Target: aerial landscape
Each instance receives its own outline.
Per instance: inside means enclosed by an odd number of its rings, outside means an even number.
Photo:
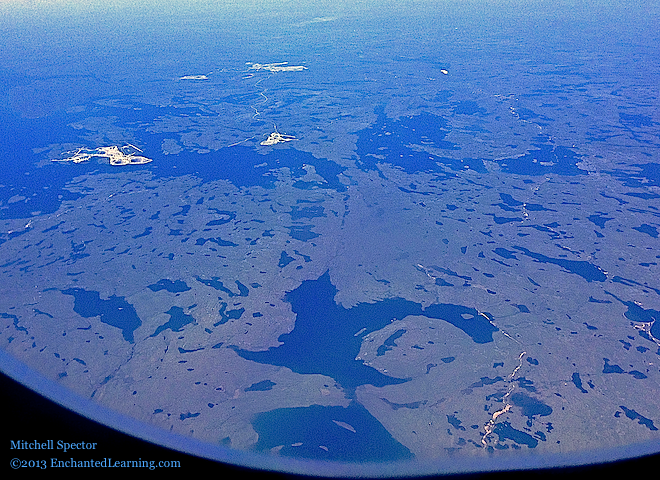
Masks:
[[[294,8],[286,1],[211,4],[170,0],[134,5],[123,2],[6,2],[0,5],[0,31],[7,45],[0,53],[0,160],[0,349],[11,358],[78,398],[177,438],[216,448],[218,452],[246,452],[242,464],[306,473],[287,459],[372,466],[395,461],[408,473],[461,470],[462,461],[481,471],[537,462],[578,462],[582,453],[630,456],[660,449],[660,68],[659,5],[610,2],[431,1],[303,3]]]

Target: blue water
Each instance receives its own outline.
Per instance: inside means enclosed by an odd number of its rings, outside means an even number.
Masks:
[[[164,139],[173,137],[171,133],[145,133],[141,139],[141,147],[154,161],[146,166],[157,177],[180,176],[190,174],[207,182],[217,180],[227,180],[237,187],[248,187],[259,186],[269,189],[274,188],[277,178],[270,170],[288,167],[294,178],[304,176],[307,172],[301,167],[305,164],[313,165],[319,175],[323,177],[326,183],[315,183],[311,186],[300,183],[293,186],[302,189],[314,187],[343,191],[347,188],[339,180],[337,176],[346,169],[326,159],[319,159],[308,153],[293,149],[287,144],[266,148],[256,146],[257,140],[252,141],[253,145],[238,145],[203,154],[185,150],[175,155],[165,155],[161,153],[161,146]],[[171,107],[158,107],[140,103],[140,110],[132,110],[128,112],[129,117],[123,121],[149,122],[156,118],[170,115],[176,118],[182,114],[178,109]],[[213,117],[205,111],[193,106],[187,113],[191,115],[197,114]]]
[[[562,146],[557,146],[545,144],[535,144],[536,149],[529,152],[522,156],[514,158],[509,158],[502,160],[502,170],[507,173],[536,176],[549,174],[568,175],[572,176],[577,175],[585,175],[587,172],[578,168],[577,164],[582,160],[581,156],[577,154],[569,148]],[[542,165],[541,162],[550,162],[554,165]]]
[[[624,313],[625,317],[634,322],[649,323],[651,324],[650,333],[655,339],[660,338],[660,311],[652,309],[645,309],[632,301],[625,301],[619,298],[615,295],[607,291],[604,292],[613,297],[627,307],[627,311]],[[640,336],[648,336],[645,332],[639,331]]]
[[[420,172],[430,172],[435,180],[460,176],[483,179],[484,189],[513,188],[488,205],[473,197],[477,213],[526,240],[501,244],[496,232],[481,232],[491,239],[492,260],[532,280],[534,266],[580,277],[590,284],[582,302],[622,304],[627,310],[611,319],[611,325],[648,340],[660,337],[660,312],[633,302],[632,293],[660,294],[652,273],[658,258],[652,247],[644,259],[621,254],[646,269],[623,276],[604,260],[577,261],[551,246],[568,237],[579,251],[593,251],[592,228],[601,251],[627,247],[650,245],[660,237],[658,198],[660,182],[657,109],[657,24],[657,5],[625,7],[635,15],[621,21],[610,1],[575,12],[560,5],[536,17],[534,2],[519,2],[523,12],[509,12],[501,5],[487,16],[457,5],[460,16],[440,14],[441,6],[402,16],[385,11],[302,28],[294,25],[305,16],[299,9],[272,18],[264,11],[256,21],[241,17],[223,23],[222,14],[153,18],[133,11],[114,20],[56,16],[33,31],[8,16],[0,21],[4,30],[0,79],[2,99],[21,102],[25,110],[0,106],[0,220],[54,213],[62,203],[82,197],[64,189],[70,180],[87,173],[152,172],[158,179],[192,174],[203,181],[227,180],[240,189],[259,187],[274,193],[277,168],[291,171],[294,189],[347,190],[337,177],[346,168],[295,149],[299,142],[262,148],[257,139],[202,155],[188,150],[172,156],[160,152],[163,139],[211,132],[221,104],[246,109],[237,119],[241,131],[267,135],[275,118],[303,127],[289,133],[303,137],[318,125],[325,146],[338,131],[357,136],[356,152],[336,143],[342,159],[354,154],[358,168],[378,175],[381,162],[398,169],[396,188],[418,201],[431,195]],[[242,357],[304,373],[321,373],[337,381],[350,397],[359,385],[387,386],[407,381],[386,375],[354,359],[363,340],[353,334],[374,332],[410,314],[445,320],[477,343],[491,342],[496,328],[475,310],[461,305],[439,304],[426,307],[398,297],[345,309],[333,301],[337,292],[327,275],[304,282],[285,297],[296,317],[295,329],[279,338],[283,345],[260,353],[234,348]],[[349,407],[288,408],[262,414],[253,419],[261,451],[283,444],[282,455],[357,461],[407,458],[411,456],[355,400]],[[595,418],[626,418],[642,431],[656,430],[654,412],[644,402],[651,376],[637,356],[656,350],[608,337],[609,330],[590,317],[573,319],[614,343],[619,353],[595,365],[575,365],[557,374],[581,400],[595,394],[593,380],[624,376],[640,389],[621,392],[620,411],[588,412]],[[120,142],[120,138],[140,146],[154,163],[117,169],[94,161],[80,165],[50,164],[37,169],[36,162],[49,162],[49,153],[32,150],[69,142],[94,147]],[[102,299],[93,284],[61,291],[74,298],[74,311],[84,318],[98,317],[130,342],[142,321],[124,297]],[[221,299],[248,296],[247,285],[211,276],[197,281],[216,289],[220,299],[215,326],[243,318],[246,310]],[[281,225],[294,239],[314,245],[319,233],[312,220],[327,214],[321,205],[296,205]],[[550,406],[527,394],[535,388],[523,376],[509,399],[529,422],[554,414]],[[311,67],[302,75],[256,76],[249,82],[240,77],[245,61],[286,61]],[[528,429],[516,430],[503,416],[494,428],[503,448],[536,447],[546,436]],[[585,194],[579,201],[555,203],[550,190],[538,194],[544,204],[522,202],[529,199],[529,188],[550,173],[548,188]],[[172,307],[152,335],[184,331],[196,320],[180,307]],[[166,133],[148,132],[155,120],[199,117],[206,127],[178,128]],[[239,246],[215,233],[199,233],[187,244],[200,251]],[[301,268],[313,258],[290,247],[274,250],[280,267]],[[196,286],[164,278],[146,287],[171,298]],[[393,327],[376,354],[390,356],[407,332]],[[435,279],[444,291],[470,279],[441,266],[434,269],[450,277]],[[70,265],[92,255],[72,230]],[[604,181],[602,188],[582,180],[587,173],[576,166],[583,160],[597,168]],[[69,125],[90,117],[118,119],[93,130],[76,130]],[[523,212],[555,212],[556,222],[535,225],[523,220]],[[505,384],[502,375],[465,381],[470,390]],[[269,120],[250,117],[261,87],[272,100],[259,108]],[[539,314],[535,305],[512,295],[510,304],[529,316]],[[211,72],[209,82],[176,82],[177,74]],[[302,181],[303,164],[313,165],[326,183]],[[158,229],[148,226],[132,238],[159,244]],[[207,228],[232,222],[237,212],[215,210],[217,215]],[[459,215],[463,208],[448,184],[446,210]],[[32,307],[40,322],[57,323],[42,302]],[[268,379],[243,388],[247,392],[268,391],[276,385]],[[399,404],[384,400],[393,410],[418,408],[423,402]],[[0,313],[21,332],[28,331],[14,314]],[[8,258],[3,268],[27,261],[16,246],[16,258]],[[446,356],[426,365],[426,371],[457,359]],[[357,132],[355,126],[374,113],[377,121]],[[485,171],[486,159],[502,167],[495,176]],[[183,408],[176,416],[183,421],[201,415]],[[466,430],[456,416],[446,415],[454,430]],[[183,204],[174,217],[181,219],[195,207]],[[10,242],[25,232],[3,233],[0,242]],[[409,145],[429,145],[437,155],[417,151]],[[650,323],[648,331],[630,329],[630,322]],[[313,100],[319,92],[329,92],[327,104]],[[177,107],[146,105],[164,98]],[[510,103],[514,122],[500,118]],[[577,220],[585,220],[586,231],[575,235]],[[551,354],[569,356],[569,343]],[[629,224],[621,221],[624,211],[638,219]],[[333,420],[349,423],[356,433],[337,425]],[[448,77],[437,75],[439,67],[451,70]],[[219,81],[221,67],[233,72]],[[40,254],[40,243],[24,246]],[[609,279],[596,262],[613,271]],[[393,121],[386,113],[406,112]],[[42,235],[58,229],[60,224],[42,230]],[[169,235],[183,235],[183,229],[173,228]],[[351,177],[359,190],[361,174]],[[153,223],[169,220],[155,213]],[[504,389],[491,397],[502,402]],[[467,146],[475,159],[460,153]],[[143,33],[117,36],[116,31]],[[201,351],[179,348],[179,354]],[[11,196],[27,197],[10,204]],[[542,248],[531,241],[542,237]],[[493,111],[496,101],[504,110]]]
[[[287,265],[292,262],[296,260],[295,259],[287,254],[286,251],[282,251],[280,257],[278,264],[278,268],[283,268],[287,266]]]
[[[80,194],[67,191],[62,188],[76,176],[98,170],[100,166],[92,164],[76,166],[81,168],[68,168],[62,165],[50,165],[37,169],[35,163],[36,159],[31,149],[61,142],[65,122],[71,122],[63,115],[59,115],[54,118],[26,119],[17,117],[14,113],[0,106],[0,157],[2,161],[2,172],[0,186],[0,200],[3,206],[0,210],[0,219],[32,217],[32,212],[53,213],[58,209],[62,201],[71,201],[81,198]],[[26,196],[27,201],[20,201],[8,205],[6,200],[16,195]]]
[[[170,316],[170,319],[165,323],[156,328],[151,337],[154,337],[160,333],[168,329],[175,332],[180,332],[186,325],[195,323],[195,319],[190,315],[185,314],[182,308],[174,306],[169,309],[166,313]]]
[[[254,352],[231,346],[242,358],[266,364],[284,366],[298,373],[328,375],[350,392],[360,385],[369,384],[380,387],[407,381],[385,375],[355,359],[360,349],[363,335],[381,329],[390,324],[393,319],[400,320],[410,315],[421,315],[446,321],[457,327],[472,338],[475,343],[492,342],[492,335],[497,329],[474,309],[462,306],[447,304],[430,305],[425,309],[419,304],[400,298],[387,299],[372,303],[361,303],[347,310],[333,301],[338,290],[331,283],[328,271],[318,279],[305,281],[296,289],[286,294],[285,298],[296,315],[295,327],[290,333],[281,335],[278,340],[284,344],[266,351]],[[393,346],[396,334],[386,341],[385,348]],[[462,318],[463,313],[475,317],[469,320]],[[364,327],[364,332],[362,336],[354,336]],[[378,349],[380,354],[386,351]]]
[[[637,420],[639,424],[644,426],[652,431],[657,431],[658,429],[654,424],[652,420],[640,414],[633,409],[629,409],[624,406],[620,406],[620,407],[628,418],[632,420]],[[618,416],[619,411],[615,416]]]
[[[308,458],[351,462],[390,461],[409,459],[414,456],[409,450],[394,439],[387,431],[366,409],[356,402],[352,402],[348,407],[326,407],[315,405],[308,407],[278,409],[256,415],[252,422],[253,427],[260,436],[255,450],[267,451],[274,447],[285,445],[279,452],[283,455]],[[333,420],[346,423],[353,428],[355,432],[338,425]],[[291,446],[299,443],[303,445]]]
[[[502,440],[511,440],[520,445],[526,445],[530,448],[536,448],[538,445],[538,440],[531,435],[522,431],[516,429],[511,426],[510,422],[504,421],[505,422],[495,423],[493,431]],[[498,448],[502,448],[501,444]],[[508,448],[508,446],[504,446],[504,448]]]
[[[148,285],[148,288],[154,292],[162,290],[172,293],[178,293],[188,291],[191,289],[184,281],[180,280],[173,281],[169,279],[160,279],[156,284]]]
[[[121,329],[123,338],[130,343],[134,343],[133,333],[142,323],[133,306],[127,302],[123,297],[111,296],[106,300],[101,300],[99,292],[93,291],[89,291],[79,288],[71,288],[69,289],[61,290],[61,293],[73,296],[75,300],[73,310],[81,316],[85,318],[100,316],[100,321],[108,325]]]
[[[446,175],[444,167],[438,163],[448,166],[454,170],[463,170],[465,166],[482,173],[486,172],[483,162],[479,160],[464,159],[463,161],[431,155],[425,152],[413,150],[406,145],[432,142],[434,147],[446,150],[458,150],[457,146],[444,139],[449,132],[447,119],[426,113],[416,116],[402,118],[396,121],[388,119],[381,104],[374,110],[378,117],[374,125],[358,132],[357,148],[359,159],[357,166],[365,171],[376,170],[378,163],[386,163],[397,167],[408,173],[423,172],[433,172]],[[380,159],[368,155],[376,152],[386,158]]]
[[[604,282],[607,278],[606,274],[598,266],[586,261],[580,261],[552,258],[529,250],[523,247],[517,246],[513,246],[514,249],[521,251],[525,255],[529,256],[542,263],[549,263],[558,265],[571,273],[579,275],[589,282],[595,281]]]
[[[483,160],[465,157],[460,159],[439,156],[413,150],[408,145],[430,144],[434,147],[445,150],[460,150],[458,146],[444,139],[450,131],[449,123],[445,118],[425,113],[411,117],[405,117],[395,121],[388,119],[382,106],[375,108],[378,118],[374,125],[360,132],[357,143],[359,158],[358,166],[365,170],[375,170],[377,163],[385,163],[398,167],[407,173],[424,172],[433,172],[445,174],[444,165],[458,172],[468,168],[480,173],[487,173]],[[535,149],[519,157],[505,159],[501,161],[503,171],[509,173],[534,176],[543,175],[551,173],[563,175],[585,175],[586,171],[579,169],[577,165],[582,157],[569,148],[550,144],[534,144]],[[472,101],[458,103],[454,108],[454,114],[465,115],[484,115],[487,111]],[[378,159],[367,154],[376,152],[386,159]],[[542,166],[541,162],[553,162]]]
[[[532,426],[532,419],[537,416],[548,416],[553,412],[552,408],[539,400],[529,396],[523,392],[515,392],[510,397],[511,402],[516,406],[521,408],[523,416],[528,417],[528,426]]]
[[[572,375],[572,381],[577,389],[578,389],[583,393],[588,393],[588,391],[587,390],[583,388],[582,382],[580,376],[578,372],[574,372]]]
[[[19,118],[12,112],[0,108],[0,155],[3,160],[2,182],[10,187],[0,188],[0,199],[5,207],[0,210],[0,218],[24,218],[32,216],[32,212],[54,213],[64,201],[79,199],[82,195],[68,191],[63,188],[75,177],[91,172],[116,173],[119,169],[106,164],[100,164],[95,160],[77,165],[52,163],[40,168],[34,166],[37,161],[50,161],[46,153],[33,155],[32,149],[67,141],[93,148],[106,145],[80,141],[76,134],[72,135],[70,124],[84,120],[89,114],[53,114],[44,118],[31,119]],[[301,189],[317,188],[343,191],[347,188],[336,177],[346,169],[326,159],[318,159],[308,153],[296,150],[286,145],[279,145],[269,149],[239,145],[204,154],[184,150],[176,155],[164,155],[161,151],[162,140],[172,135],[143,132],[138,145],[153,162],[146,165],[123,167],[123,171],[149,171],[156,177],[170,177],[191,174],[205,181],[227,180],[238,187],[261,186],[268,189],[274,188],[277,178],[270,170],[288,167],[295,178],[306,175],[303,164],[313,165],[326,182],[295,182],[294,187]],[[177,116],[182,113],[167,107],[160,108],[140,103],[140,110],[122,109],[122,120],[128,124],[152,122],[154,118],[170,114]],[[16,195],[27,197],[27,202],[20,201],[8,205],[6,200]],[[116,110],[107,108],[106,115],[117,115]]]
[[[269,380],[264,380],[251,385],[243,390],[246,392],[257,391],[265,391],[272,390],[272,387],[276,385],[277,384]]]

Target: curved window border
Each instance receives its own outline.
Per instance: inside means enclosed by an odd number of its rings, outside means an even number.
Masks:
[[[660,439],[616,447],[563,454],[538,454],[531,452],[505,458],[463,458],[456,456],[440,460],[424,461],[413,460],[388,463],[360,463],[326,462],[314,460],[304,460],[236,450],[203,442],[176,434],[169,433],[164,430],[108,409],[78,395],[48,379],[0,349],[0,370],[6,375],[38,394],[74,412],[100,424],[148,442],[180,452],[245,468],[306,475],[341,477],[377,477],[384,478],[409,477],[444,474],[475,473],[565,467],[578,467],[630,459],[660,453]]]

